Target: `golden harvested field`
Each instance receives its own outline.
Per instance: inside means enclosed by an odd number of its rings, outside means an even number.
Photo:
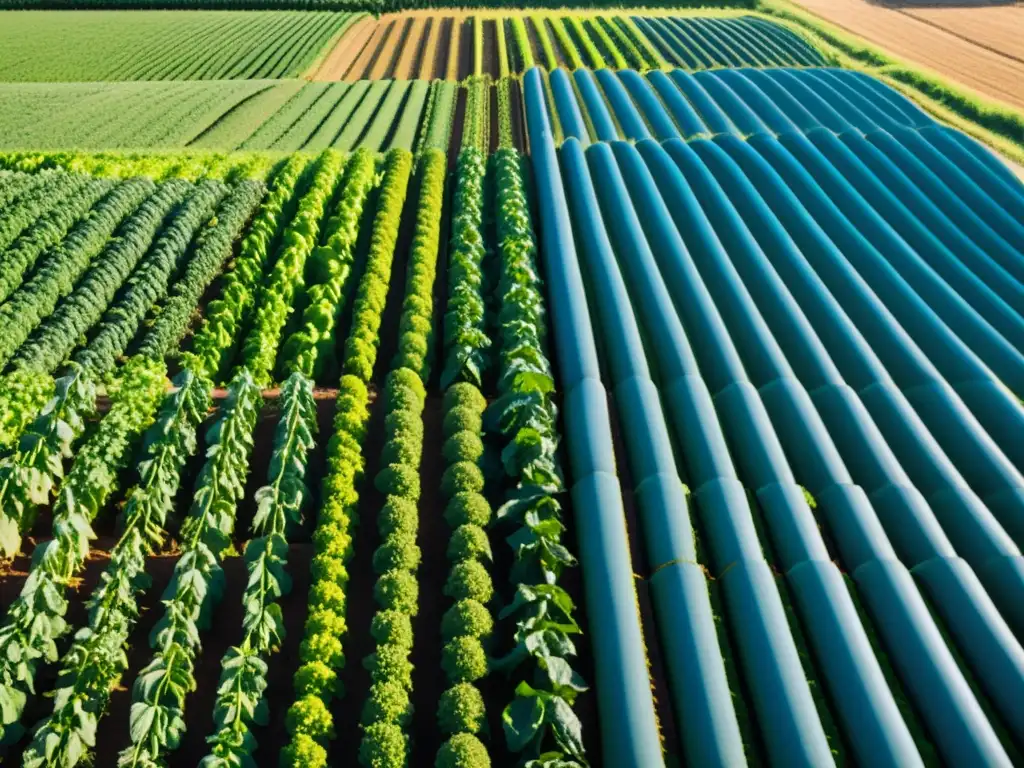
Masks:
[[[799,5],[825,20],[884,48],[892,54],[923,66],[990,97],[1018,107],[1024,106],[1024,7],[1012,6],[957,8],[888,7],[859,0],[796,0]]]
[[[903,12],[927,24],[940,28],[981,46],[1024,62],[1024,4],[995,6],[943,8],[925,7],[907,7]]]

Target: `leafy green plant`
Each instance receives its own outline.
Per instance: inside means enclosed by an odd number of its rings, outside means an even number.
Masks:
[[[489,150],[490,138],[490,98],[491,78],[487,75],[475,75],[466,79],[462,85],[466,90],[466,103],[463,126],[461,150],[474,149],[485,154]]]
[[[76,367],[69,374],[57,380],[54,395],[22,436],[16,449],[0,461],[0,551],[6,557],[11,557],[18,551],[22,534],[31,527],[38,507],[49,502],[56,485],[63,477],[63,460],[70,456],[73,444],[86,428],[85,418],[94,410],[95,387],[84,371]]]
[[[35,670],[40,662],[57,662],[57,642],[69,629],[65,616],[67,604],[64,592],[85,561],[93,534],[90,524],[118,487],[119,473],[129,461],[135,443],[151,422],[167,384],[162,363],[136,358],[126,366],[115,389],[111,407],[92,435],[76,453],[74,461],[57,495],[53,515],[53,538],[36,548],[28,576],[19,595],[8,608],[0,634],[0,711],[3,741],[10,742],[21,734],[20,720],[28,697],[34,693]]]
[[[164,613],[150,634],[150,644],[155,654],[135,679],[129,727],[132,744],[121,753],[118,765],[136,768],[162,764],[168,754],[178,746],[184,726],[184,711],[186,696],[197,687],[193,668],[201,646],[201,631],[208,626],[210,614],[222,595],[224,581],[220,561],[225,549],[230,546],[237,506],[243,495],[253,443],[253,434],[262,398],[251,376],[243,368],[234,378],[225,401],[207,435],[207,459],[197,481],[192,507],[181,529],[181,555],[163,597]]]
[[[326,150],[320,157],[309,189],[300,200],[297,212],[282,237],[281,250],[266,283],[261,287],[253,325],[244,343],[244,354],[247,368],[260,386],[270,385],[278,350],[278,340],[284,328],[296,297],[304,286],[304,272],[307,259],[317,245],[321,222],[343,166],[343,155],[333,150]]]
[[[256,492],[257,510],[252,523],[253,538],[246,544],[244,556],[249,577],[242,601],[245,610],[242,642],[226,653],[222,660],[220,680],[214,710],[214,732],[207,739],[212,751],[200,762],[203,768],[225,767],[248,764],[256,744],[250,725],[266,723],[267,707],[263,694],[266,687],[267,657],[281,646],[285,631],[279,598],[290,590],[291,582],[286,571],[289,529],[301,524],[309,493],[304,481],[308,454],[315,444],[316,409],[312,393],[313,383],[297,371],[284,382],[281,392],[281,417],[276,429],[267,485]]]
[[[48,376],[42,376],[30,371],[15,371],[0,380],[0,447],[5,453],[13,447],[43,406],[48,402],[54,391],[54,380]]]
[[[35,183],[25,186],[4,209],[0,215],[0,253],[4,253],[18,237],[42,217],[63,205],[64,201],[85,182],[85,178],[78,174],[71,174],[61,170],[49,170],[41,172]]]
[[[198,303],[209,286],[233,253],[233,246],[264,196],[265,188],[262,182],[255,180],[244,180],[233,187],[220,204],[215,215],[200,232],[194,244],[194,251],[183,272],[170,288],[168,299],[159,309],[139,348],[139,354],[159,359],[173,352],[186,334]],[[212,379],[215,372],[204,369],[202,373]],[[239,270],[237,261],[232,274]]]
[[[389,414],[405,413],[409,418],[387,420],[384,457],[397,454],[388,447],[399,440],[409,445],[408,451],[399,457],[398,463],[385,464],[376,477],[377,486],[390,502],[401,501],[415,510],[420,496],[419,467],[423,447],[422,414],[426,392],[422,381],[408,369],[398,368],[389,373],[385,387],[385,407]],[[403,622],[414,616],[418,608],[418,586],[415,573],[420,561],[420,552],[415,542],[419,516],[411,514],[398,523],[381,530],[382,541],[374,555],[374,565],[380,575],[375,588],[375,597],[380,607],[381,623]],[[404,728],[407,724],[407,709],[397,704],[385,707],[376,705],[371,694],[371,699],[364,708],[364,735],[359,758],[364,765],[375,767],[381,750],[392,757],[398,753],[397,736],[401,736],[401,752],[406,752]],[[412,666],[408,660],[411,645],[411,621],[409,637],[398,631],[379,632],[376,652],[363,662],[370,670],[377,689],[384,691],[407,691],[412,689]]]
[[[369,416],[368,384],[377,358],[376,338],[384,306],[399,223],[411,166],[411,154],[395,149],[386,157],[384,177],[374,219],[367,265],[354,303],[353,326],[346,344],[345,372],[341,379],[334,421],[334,433],[328,445],[328,472],[323,484],[323,499],[314,536],[315,551],[304,640],[300,650],[301,665],[294,680],[297,698],[288,711],[287,724],[292,739],[282,753],[282,765],[311,767],[327,765],[326,743],[335,736],[329,705],[333,697],[340,695],[337,676],[345,661],[342,647],[345,625],[347,562],[351,553],[351,535],[358,496],[356,488],[364,468],[361,449]],[[351,178],[353,193],[365,185],[357,169]],[[338,238],[339,251],[349,249],[348,239]],[[308,341],[308,349],[316,350],[316,341]],[[359,162],[366,168],[366,160],[360,156]],[[384,712],[385,701],[377,701]]]
[[[384,158],[385,173],[381,188],[364,275],[360,283],[353,309],[352,327],[346,341],[342,371],[368,382],[372,377],[379,340],[380,324],[390,282],[393,258],[412,167],[412,155],[405,150],[392,150]]]
[[[441,375],[441,385],[445,388],[457,381],[468,381],[480,386],[488,363],[486,351],[491,345],[485,326],[486,306],[481,292],[484,281],[484,264],[487,254],[483,233],[484,183],[486,168],[485,156],[478,149],[470,148],[459,153],[448,270],[449,296],[444,322],[445,367]]]
[[[75,223],[88,213],[90,209],[112,186],[112,182],[105,179],[82,179],[77,178],[65,185],[67,192],[63,199],[57,198],[60,204],[33,222],[0,257],[0,301],[5,301],[19,287],[26,272],[33,267],[42,253],[61,241]]]
[[[189,244],[204,222],[208,220],[216,205],[226,192],[226,188],[221,182],[206,180],[197,184],[156,239],[120,288],[116,297],[95,327],[88,343],[80,349],[71,359],[95,374],[102,374],[112,368],[131,342],[154,303],[165,296],[173,274],[189,251]]]
[[[292,155],[275,176],[270,191],[264,200],[239,248],[239,253],[225,277],[221,296],[210,303],[206,310],[203,325],[194,337],[190,352],[183,356],[184,365],[214,380],[219,379],[236,345],[239,333],[248,323],[254,308],[258,286],[264,275],[266,268],[282,237],[285,224],[294,215],[297,204],[297,191],[308,163],[301,155]]]
[[[311,378],[319,378],[325,366],[334,367],[334,330],[349,293],[360,221],[365,203],[376,181],[373,154],[366,150],[359,150],[348,161],[337,202],[325,226],[324,243],[311,253],[307,275],[311,274],[312,285],[307,289],[307,304],[297,331],[286,342],[283,353],[292,368]]]
[[[515,485],[495,517],[495,525],[512,531],[505,538],[515,557],[509,576],[516,589],[514,600],[498,615],[515,621],[514,647],[491,662],[493,668],[509,674],[526,674],[502,714],[506,743],[512,752],[521,753],[533,765],[585,765],[580,723],[571,706],[586,686],[568,661],[576,652],[570,636],[581,632],[573,616],[574,604],[558,583],[564,570],[577,562],[561,540],[565,530],[557,495],[565,488],[558,461],[557,413],[552,398],[554,380],[545,346],[546,322],[522,158],[515,151],[501,150],[493,156],[496,179],[497,229],[501,271],[497,292],[501,302],[498,316],[500,343],[499,397],[486,409],[486,431],[500,436],[504,445],[501,457],[506,476]],[[467,572],[457,586],[464,590],[475,583]],[[468,541],[469,551],[478,551],[480,542]]]
[[[420,195],[406,281],[397,353],[392,363],[393,368],[406,368],[418,375],[421,381],[429,381],[431,366],[430,352],[433,336],[433,289],[436,275],[447,166],[447,157],[442,151],[430,149],[424,152],[419,162],[420,184]]]
[[[156,193],[143,202],[119,230],[117,237],[109,241],[71,292],[42,323],[28,341],[20,347],[12,362],[13,368],[51,373],[78,345],[82,337],[101,317],[121,286],[145,254],[164,220],[192,189],[190,183],[173,180],[161,184]]]
[[[146,458],[138,465],[139,483],[130,491],[124,513],[124,530],[111,552],[110,561],[88,603],[89,623],[76,633],[74,642],[62,660],[56,687],[53,711],[38,727],[24,757],[25,768],[59,765],[71,768],[84,760],[95,745],[97,723],[105,708],[111,690],[129,664],[123,648],[138,617],[138,595],[150,586],[145,569],[147,556],[160,547],[166,535],[163,528],[177,492],[184,462],[196,449],[196,428],[207,411],[209,383],[184,370],[175,380],[176,391],[167,397],[156,422],[146,433]]]
[[[0,307],[0,320],[5,332],[0,337],[0,364],[5,364],[38,325],[54,311],[59,300],[69,293],[121,223],[156,188],[150,180],[142,178],[122,182],[96,204],[85,219],[75,226],[60,244],[41,257],[33,275],[15,291]]]

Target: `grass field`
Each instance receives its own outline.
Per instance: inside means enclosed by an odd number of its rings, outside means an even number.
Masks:
[[[216,150],[244,149],[282,151],[367,148],[377,151],[396,146],[412,150],[431,85],[424,81],[384,81],[353,83],[308,83],[298,80],[231,81],[84,83],[0,83],[0,148],[9,150],[182,148],[188,146]]]
[[[0,11],[0,81],[63,82],[149,80],[188,80],[281,78],[299,75],[311,64],[329,41],[359,18],[359,14],[333,13],[259,12],[240,14],[212,11],[152,12],[133,14],[116,11],[64,12],[30,12]]]

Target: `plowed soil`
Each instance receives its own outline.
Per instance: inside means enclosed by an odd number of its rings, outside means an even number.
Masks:
[[[392,20],[387,22],[380,22],[376,25],[368,42],[358,55],[343,79],[351,81],[365,78],[376,62],[383,44],[396,21]]]
[[[355,25],[341,38],[312,75],[313,80],[330,81],[342,79],[362,50],[378,25],[377,20],[370,17],[366,17]]]
[[[443,77],[446,50],[446,46],[440,46],[440,40],[449,33],[444,19],[431,17],[426,20],[427,26],[424,32],[425,40],[420,61],[418,77],[422,79],[433,79]]]
[[[374,53],[373,63],[369,72],[365,77],[374,80],[390,78],[400,51],[405,42],[405,36],[406,28],[410,21],[405,19],[397,19],[383,26],[388,30],[381,38]]]
[[[399,79],[414,79],[419,76],[419,59],[427,38],[424,32],[425,25],[429,23],[427,19],[417,18],[408,20],[409,27],[406,36],[405,43],[399,52],[399,58],[395,70],[394,76]]]
[[[892,53],[957,81],[985,95],[1017,107],[1024,107],[1024,12],[1024,6],[1004,6],[966,9],[933,7],[925,9],[911,6],[895,7],[871,4],[862,0],[796,0],[807,10],[839,27],[879,45]]]

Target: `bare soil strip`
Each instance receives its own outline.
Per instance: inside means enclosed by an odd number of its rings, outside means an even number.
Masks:
[[[437,65],[438,51],[438,42],[442,28],[443,20],[439,17],[426,19],[426,24],[422,33],[423,37],[423,42],[417,64],[416,78],[429,80],[439,77]]]
[[[833,24],[883,47],[894,54],[955,80],[983,94],[1019,108],[1024,107],[1024,63],[994,50],[1008,48],[999,35],[988,38],[977,23],[968,29],[957,26],[956,34],[922,20],[916,16],[924,11],[934,23],[936,15],[949,13],[952,9],[913,9],[913,13],[871,4],[862,0],[798,0],[799,4],[809,11]],[[1007,31],[1016,39],[1010,41],[1009,50],[1018,51],[1017,46],[1024,46],[1021,21],[1017,21]],[[983,16],[987,10],[1013,11],[1005,8],[993,9],[971,9],[962,13]],[[971,40],[984,37],[985,47]],[[999,22],[987,22],[986,27],[999,26]],[[1019,20],[1024,11],[1015,8]]]
[[[499,52],[497,46],[497,33],[496,24],[501,22],[492,19],[483,21],[483,64],[485,73],[495,79],[499,77]]]
[[[393,22],[380,20],[374,29],[370,38],[351,66],[345,77],[346,80],[353,81],[366,78],[376,59],[381,43],[386,37]]]
[[[463,25],[462,20],[454,17],[450,19],[451,23],[448,44],[446,70],[445,78],[452,80],[460,79],[459,73],[461,46],[461,40],[463,33]]]
[[[524,107],[520,80],[513,80],[510,84],[510,110],[513,144],[519,151],[528,152],[527,136],[525,128],[525,120]]]
[[[473,23],[471,16],[460,21],[456,19],[456,25],[461,28],[459,39],[458,58],[457,62],[458,66],[456,77],[460,81],[473,75],[474,53],[473,48],[474,44]]]
[[[378,46],[372,67],[366,77],[374,80],[385,79],[390,77],[404,40],[405,27],[412,20],[395,20],[388,25],[388,30]]]
[[[414,79],[419,76],[423,51],[427,38],[427,31],[430,25],[430,19],[416,19],[411,21],[411,26],[407,34],[405,45],[401,52],[400,57],[395,69],[395,78]]]
[[[371,17],[366,17],[354,25],[351,29],[346,32],[324,59],[312,76],[312,80],[341,80],[372,34],[378,22]]]

